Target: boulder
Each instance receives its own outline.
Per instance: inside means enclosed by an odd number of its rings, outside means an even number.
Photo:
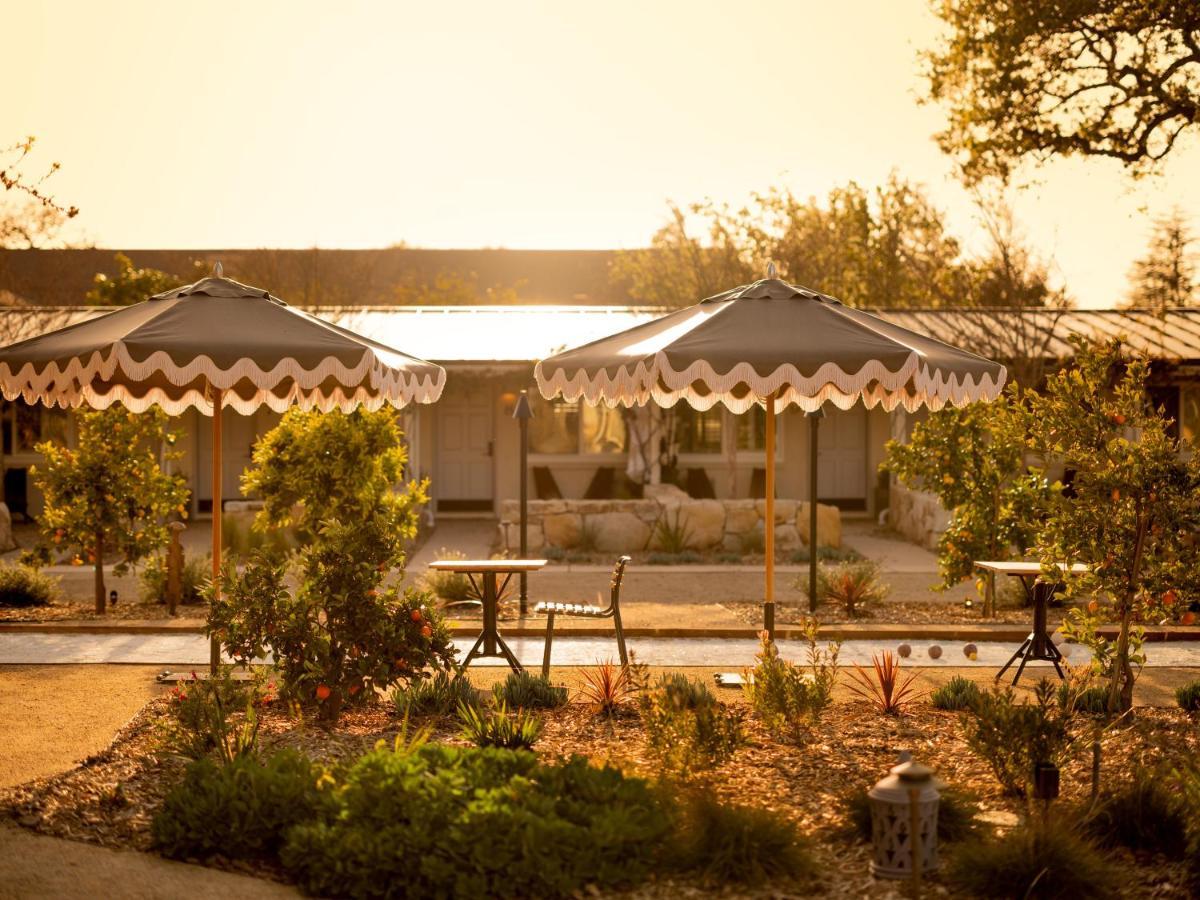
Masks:
[[[545,542],[551,545],[567,549],[577,546],[579,542],[582,531],[583,520],[581,515],[574,513],[558,513],[544,516],[541,521]]]
[[[17,545],[13,537],[12,528],[12,521],[10,511],[5,503],[0,502],[0,552],[6,552],[15,549]]]
[[[781,499],[776,498],[774,512],[775,524],[781,524],[793,520],[797,513],[797,500]],[[766,499],[756,499],[755,504],[758,517],[765,519],[766,511]]]
[[[643,489],[643,497],[647,500],[651,500],[661,503],[682,503],[689,500],[687,493],[674,484],[664,483],[658,484],[645,485]]]
[[[645,549],[651,534],[650,527],[635,514],[628,512],[608,512],[586,517],[586,526],[593,534],[596,550],[603,552],[626,553]]]
[[[725,533],[740,534],[751,531],[759,523],[760,519],[754,500],[730,500],[724,502],[726,512]]]
[[[840,510],[836,507],[817,503],[817,545],[840,549],[842,543],[841,538]],[[809,533],[809,502],[805,501],[799,503],[796,510],[795,525],[800,540],[805,544],[810,544]]]
[[[515,553],[520,552],[520,522],[502,524],[501,528],[505,549]],[[540,552],[546,543],[541,526],[531,522],[527,531],[527,545],[529,552]]]
[[[777,550],[787,550],[794,549],[800,545],[801,541],[798,529],[790,523],[775,526],[775,546]],[[821,534],[821,526],[819,521],[818,526],[818,533]]]
[[[693,549],[708,549],[721,544],[725,530],[725,509],[720,500],[693,500],[679,505],[679,521],[686,533],[686,547]]]

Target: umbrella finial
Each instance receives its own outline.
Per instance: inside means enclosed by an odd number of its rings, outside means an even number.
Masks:
[[[223,277],[223,268],[222,264],[219,260],[214,263],[212,270],[212,276],[217,278]]]
[[[770,260],[767,265],[767,277],[773,279],[777,277],[777,268],[774,261]]]

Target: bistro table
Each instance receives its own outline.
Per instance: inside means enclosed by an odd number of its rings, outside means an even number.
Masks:
[[[1019,579],[1033,608],[1034,614],[1033,629],[1021,645],[994,678],[997,682],[1017,659],[1021,660],[1012,684],[1017,684],[1027,662],[1031,660],[1044,660],[1052,663],[1060,679],[1065,677],[1060,665],[1062,655],[1051,639],[1047,629],[1047,607],[1050,599],[1061,584],[1044,581],[1041,563],[1020,561],[976,561],[973,566],[986,572],[1006,575]],[[1061,573],[1080,574],[1090,571],[1086,565],[1076,563],[1069,566],[1060,562],[1057,567]]]
[[[537,571],[547,565],[547,559],[496,559],[492,560],[441,560],[430,563],[429,568],[445,572],[452,572],[466,575],[482,605],[483,623],[481,634],[462,662],[464,670],[475,658],[504,658],[515,672],[523,671],[522,666],[500,636],[497,625],[498,611],[498,598],[514,575]],[[501,575],[505,576],[503,582],[498,581]]]

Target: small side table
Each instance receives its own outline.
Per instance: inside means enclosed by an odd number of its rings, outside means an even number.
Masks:
[[[1058,583],[1049,583],[1041,579],[1042,571],[1041,564],[1035,562],[1013,561],[977,561],[973,564],[978,569],[1005,575],[1019,579],[1033,608],[1034,617],[1033,629],[1013,655],[995,676],[997,683],[1017,659],[1021,660],[1012,683],[1017,684],[1027,663],[1032,660],[1042,660],[1051,662],[1060,679],[1065,678],[1060,663],[1063,657],[1048,633],[1047,620],[1047,607],[1050,599],[1059,587]],[[1064,573],[1080,574],[1088,571],[1088,567],[1081,564],[1058,564],[1058,569]]]
[[[515,672],[520,672],[524,669],[502,638],[498,630],[498,598],[513,575],[537,571],[547,565],[547,559],[499,559],[495,560],[441,560],[428,564],[431,569],[465,574],[482,604],[483,622],[481,634],[463,660],[464,669],[476,658],[504,658]],[[498,582],[501,575],[505,576],[503,582]]]

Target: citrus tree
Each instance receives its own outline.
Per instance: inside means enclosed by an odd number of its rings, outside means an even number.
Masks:
[[[939,540],[937,550],[943,590],[972,575],[976,559],[1005,560],[1024,554],[1034,541],[1037,523],[1036,510],[1048,491],[1046,480],[1025,467],[1027,417],[1024,406],[1014,389],[990,404],[973,404],[960,409],[948,407],[933,413],[915,426],[909,442],[889,441],[884,466],[907,488],[932,492],[951,514],[950,524]],[[994,595],[994,586],[989,579],[986,594],[990,604]]]
[[[1045,393],[1029,398],[1031,450],[1076,472],[1069,489],[1059,489],[1048,496],[1036,548],[1049,576],[1058,579],[1056,563],[1087,563],[1088,573],[1067,579],[1072,590],[1088,590],[1101,599],[1070,613],[1065,631],[1089,644],[1094,652],[1094,664],[1109,681],[1109,711],[1130,709],[1136,673],[1141,622],[1167,622],[1186,616],[1187,606],[1200,597],[1200,543],[1195,538],[1200,525],[1200,458],[1171,434],[1170,422],[1151,406],[1146,393],[1147,361],[1123,358],[1119,342],[1093,346],[1077,341],[1075,364],[1050,377]],[[1096,626],[1106,620],[1115,620],[1119,626],[1115,643],[1097,636]]]
[[[185,516],[189,491],[182,476],[165,472],[160,462],[179,457],[172,449],[177,435],[169,430],[167,416],[157,408],[137,415],[117,406],[101,411],[75,412],[76,441],[73,447],[47,441],[36,446],[46,461],[30,470],[35,483],[44,496],[45,507],[39,524],[51,550],[73,552],[73,562],[81,566],[85,560],[94,567],[95,609],[103,614],[107,603],[103,566],[106,553],[117,552],[122,557],[115,571],[120,575],[133,563],[162,549],[169,542],[168,517],[174,514]]]
[[[416,535],[419,512],[426,500],[426,482],[401,483],[405,457],[403,438],[392,411],[311,414],[293,410],[256,447],[253,467],[243,475],[243,491],[261,498],[265,506],[254,524],[258,529],[292,526],[301,543],[290,557],[259,552],[240,570],[230,562],[222,572],[223,597],[212,604],[208,628],[234,658],[247,662],[271,650],[286,694],[298,702],[316,704],[321,718],[334,721],[346,705],[364,701],[380,689],[451,666],[455,652],[448,631],[429,594],[410,588],[400,590],[408,542]]]

